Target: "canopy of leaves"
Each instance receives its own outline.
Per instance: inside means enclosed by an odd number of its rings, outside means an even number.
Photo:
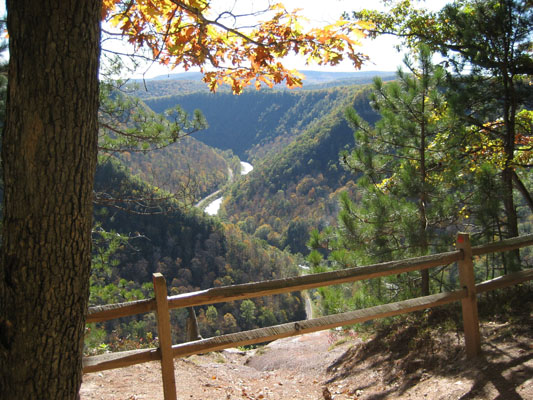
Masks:
[[[367,57],[356,51],[357,39],[364,36],[362,29],[369,28],[368,23],[356,23],[341,19],[333,25],[305,30],[299,22],[299,16],[294,12],[289,12],[280,4],[271,5],[267,10],[253,15],[256,19],[261,15],[268,17],[266,21],[257,23],[251,27],[239,27],[240,20],[251,15],[239,15],[230,10],[219,13],[213,10],[212,1],[199,0],[103,0],[102,18],[121,32],[136,49],[147,48],[151,52],[150,57],[162,63],[175,66],[180,65],[187,70],[192,67],[199,67],[204,74],[204,80],[214,92],[223,81],[230,84],[235,93],[240,93],[244,87],[253,83],[259,88],[264,84],[270,86],[285,81],[290,88],[301,84],[301,76],[295,71],[286,69],[278,60],[292,53],[302,55],[310,62],[335,66],[345,57],[349,58],[357,69]]]
[[[366,33],[373,37],[382,34],[392,34],[404,39],[404,43],[411,47],[415,47],[422,42],[433,50],[442,52],[449,60],[458,64],[468,62],[473,68],[478,67],[491,71],[496,71],[506,67],[511,75],[531,75],[533,71],[533,60],[531,52],[531,29],[533,22],[533,8],[530,1],[520,0],[457,0],[449,3],[438,12],[432,12],[417,6],[410,0],[399,0],[391,2],[390,8],[385,12],[367,9],[352,14],[353,20],[361,20],[371,24],[371,28]]]
[[[502,229],[509,238],[519,235],[519,217],[515,203],[515,186],[533,211],[533,200],[529,191],[520,178],[518,167],[523,168],[530,164],[530,132],[522,126],[532,107],[531,77],[533,73],[532,33],[533,23],[533,7],[530,0],[457,0],[449,3],[437,13],[417,8],[408,0],[389,1],[390,9],[385,12],[366,10],[352,14],[353,18],[375,23],[370,35],[392,34],[402,38],[410,48],[423,43],[440,52],[444,59],[442,63],[449,72],[447,95],[450,106],[472,133],[465,136],[464,155],[470,156],[470,172],[465,167],[464,174],[478,172],[485,176],[488,171],[499,173],[501,181],[500,195],[504,213],[497,221],[499,235]],[[515,270],[519,265],[519,254],[516,250],[505,264]]]

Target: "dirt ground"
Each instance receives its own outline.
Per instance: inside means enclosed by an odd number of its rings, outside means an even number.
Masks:
[[[531,324],[526,324],[521,330],[511,329],[508,323],[489,322],[482,325],[482,355],[474,361],[468,361],[464,353],[464,345],[461,333],[430,333],[430,340],[403,339],[401,333],[391,332],[396,336],[393,345],[387,344],[379,338],[363,338],[360,334],[326,331],[276,341],[254,350],[242,351],[235,349],[195,356],[174,361],[178,399],[222,400],[227,399],[366,399],[370,400],[389,399],[533,399],[533,345]],[[155,362],[85,375],[81,391],[81,400],[111,399],[124,400],[163,399],[159,364]]]

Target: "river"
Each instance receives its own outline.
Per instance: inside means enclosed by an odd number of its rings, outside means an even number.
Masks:
[[[220,198],[217,198],[208,205],[204,210],[207,214],[212,215],[216,215],[218,212],[220,207],[223,200],[223,197],[218,197]],[[252,171],[253,170],[253,166],[249,163],[241,161],[241,175],[245,175]],[[214,196],[213,195],[213,194],[209,196],[208,197]],[[214,193],[218,193],[218,190],[217,192]]]

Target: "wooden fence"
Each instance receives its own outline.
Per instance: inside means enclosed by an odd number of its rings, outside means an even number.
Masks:
[[[153,275],[155,298],[124,303],[93,307],[89,309],[87,323],[99,322],[137,314],[155,311],[157,315],[159,343],[159,348],[117,352],[83,358],[83,372],[87,373],[122,367],[157,360],[161,361],[164,395],[165,400],[176,399],[175,377],[173,359],[228,348],[259,343],[273,340],[416,311],[460,301],[462,306],[466,350],[468,357],[475,357],[481,350],[476,294],[521,283],[533,279],[533,268],[499,277],[476,285],[474,280],[473,257],[491,253],[507,251],[533,245],[533,234],[471,248],[469,234],[458,234],[455,251],[450,252],[335,271],[261,282],[220,287],[168,297],[165,279],[159,272]],[[302,321],[295,322],[172,345],[169,309],[190,307],[271,295],[369,279],[446,265],[457,261],[461,289],[353,311]]]

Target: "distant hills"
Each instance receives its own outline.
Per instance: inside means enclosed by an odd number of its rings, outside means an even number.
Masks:
[[[194,92],[209,92],[207,86],[202,80],[203,75],[199,72],[186,72],[182,73],[177,73],[160,75],[149,79],[135,79],[131,80],[132,84],[138,86],[138,89],[133,91],[134,95],[144,99],[146,98],[166,96],[179,94],[182,95]],[[379,76],[385,81],[394,79],[395,75],[395,71],[367,71],[339,72],[304,70],[300,71],[305,77],[302,88],[293,90],[312,90],[331,87],[370,83],[375,76]],[[218,90],[221,92],[229,92],[229,86],[223,86]],[[285,85],[278,85],[272,90],[286,90]],[[255,91],[255,88],[248,88],[247,91]],[[271,90],[264,87],[265,91]]]
[[[172,73],[160,75],[146,80],[147,81],[173,80],[182,80],[201,81],[203,76],[203,74],[199,72],[185,72],[183,73]]]
[[[385,80],[394,79],[393,73],[380,71],[345,73],[306,71],[308,87],[300,90],[271,89],[267,90],[248,90],[237,97],[227,90],[211,93],[205,89],[195,90],[196,85],[201,85],[199,73],[171,74],[172,79],[155,79],[145,82],[150,94],[143,101],[158,114],[178,105],[191,114],[196,109],[201,110],[207,120],[208,128],[193,135],[193,139],[203,142],[208,148],[196,145],[198,151],[192,152],[190,147],[145,155],[142,162],[137,161],[135,174],[144,177],[149,176],[144,165],[157,172],[159,176],[178,177],[183,165],[197,166],[181,172],[196,175],[193,180],[205,183],[200,192],[204,196],[208,190],[222,189],[223,202],[219,214],[221,219],[236,225],[243,231],[264,240],[273,246],[305,254],[308,232],[313,228],[335,223],[338,207],[337,193],[346,190],[353,191],[355,177],[343,169],[339,161],[339,152],[354,146],[353,132],[344,119],[344,112],[347,107],[354,107],[369,123],[374,123],[378,117],[369,104],[369,85],[375,75]],[[237,176],[229,187],[225,172],[234,169],[233,155],[253,164],[255,169],[245,177]],[[224,150],[224,159],[217,152],[209,154],[208,147]]]
[[[371,79],[375,76],[385,77],[386,76],[394,76],[395,71],[365,71],[343,72],[326,71],[306,70],[299,71],[305,76],[305,80],[304,84],[308,85],[313,84],[321,84],[336,81],[366,80]],[[148,82],[166,80],[180,80],[201,81],[203,76],[201,72],[185,72],[181,73],[173,73],[161,75],[144,80]],[[137,79],[136,81],[143,81]]]
[[[347,94],[342,87],[329,89],[298,91],[278,90],[262,91],[248,91],[238,96],[228,92],[219,92],[215,94],[207,92],[198,92],[145,99],[146,104],[156,112],[160,113],[169,108],[179,105],[190,114],[196,109],[201,110],[210,127],[192,136],[210,146],[225,150],[230,150],[242,159],[254,163],[270,152],[280,150],[311,125],[343,101]]]

